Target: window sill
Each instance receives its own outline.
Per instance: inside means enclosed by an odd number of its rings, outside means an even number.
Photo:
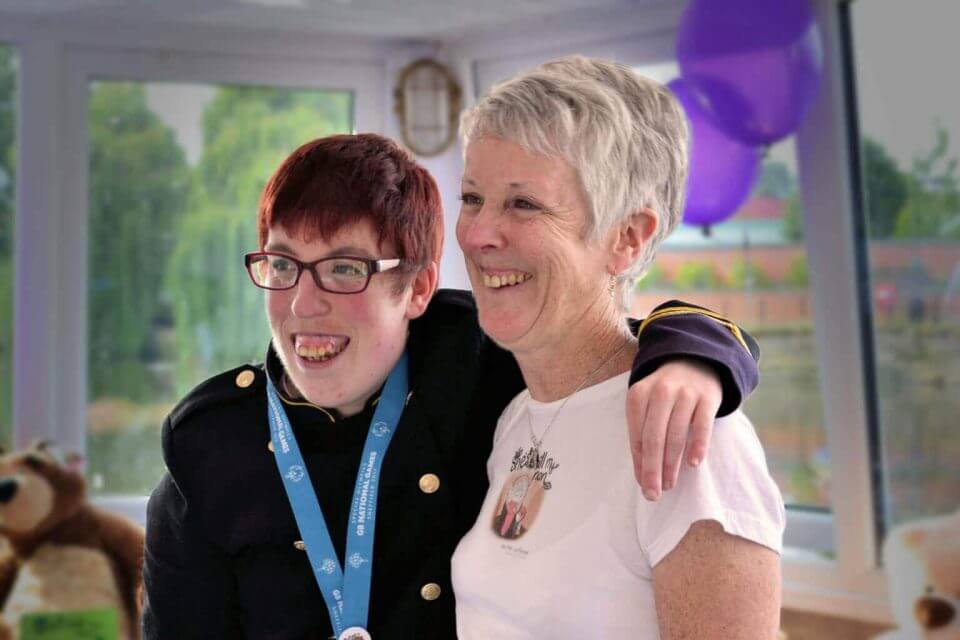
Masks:
[[[788,527],[787,544],[782,555],[783,586],[782,590],[783,608],[792,610],[853,619],[888,625],[894,623],[887,598],[886,577],[880,569],[862,575],[844,576],[836,562],[822,555],[832,550],[832,534],[825,538],[825,534],[832,531],[832,518],[827,514],[790,511],[788,515]],[[100,496],[90,500],[94,505],[130,519],[141,526],[145,525],[148,496]],[[806,548],[798,548],[790,544],[803,540],[811,542]]]

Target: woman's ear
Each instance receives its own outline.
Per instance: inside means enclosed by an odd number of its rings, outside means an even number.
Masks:
[[[656,231],[658,224],[658,217],[650,208],[643,208],[631,214],[616,230],[611,251],[611,257],[608,267],[611,275],[619,275],[631,267],[639,257],[641,253]]]
[[[416,274],[411,285],[412,289],[411,297],[407,306],[406,319],[414,319],[420,317],[426,310],[429,303],[438,286],[439,270],[438,262],[432,262],[425,267],[419,270]]]

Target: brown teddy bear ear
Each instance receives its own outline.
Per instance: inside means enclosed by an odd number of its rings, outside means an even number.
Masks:
[[[34,439],[31,443],[28,449],[39,452],[47,452],[52,446],[52,442],[48,440],[40,439]]]
[[[33,441],[27,451],[31,453],[39,456],[58,465],[63,465],[62,453],[56,445],[56,444],[49,440],[44,440],[38,439]]]

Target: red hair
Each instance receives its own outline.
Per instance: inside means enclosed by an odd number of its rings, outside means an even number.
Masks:
[[[366,133],[350,135],[335,135],[317,139],[303,145],[286,158],[270,179],[263,192],[258,211],[259,246],[263,251],[270,228],[279,226],[290,235],[301,233],[307,242],[318,237],[327,240],[343,228],[367,219],[378,234],[378,243],[389,242],[396,248],[399,257],[413,269],[422,268],[432,262],[439,262],[443,239],[442,203],[437,185],[432,176],[395,142],[380,135]]]

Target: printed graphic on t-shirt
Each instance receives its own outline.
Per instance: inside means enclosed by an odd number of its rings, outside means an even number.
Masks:
[[[521,448],[517,449],[511,462],[510,472],[505,481],[493,513],[492,528],[495,534],[504,539],[517,539],[524,535],[534,524],[542,506],[546,492],[553,487],[549,477],[560,465],[545,451],[538,455],[536,449],[532,447],[525,451]]]

